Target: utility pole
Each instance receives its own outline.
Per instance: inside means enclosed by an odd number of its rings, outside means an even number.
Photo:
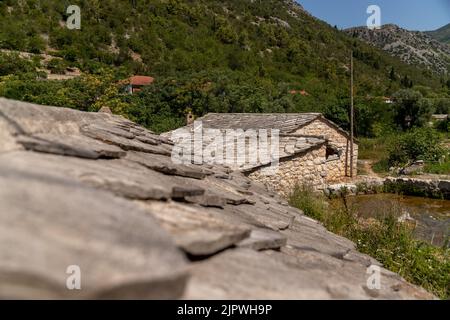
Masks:
[[[353,156],[354,150],[353,152],[354,146],[354,95],[354,88],[353,90],[354,82],[353,57],[353,51],[351,51],[351,98],[350,119],[350,177],[353,177]]]

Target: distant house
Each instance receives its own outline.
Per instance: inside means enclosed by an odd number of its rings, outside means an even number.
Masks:
[[[383,99],[384,103],[388,104],[392,104],[394,102],[392,98],[390,97],[383,97]]]
[[[263,172],[270,164],[260,159],[256,162],[248,163],[237,162],[230,168],[243,172],[252,179],[263,183],[270,189],[286,197],[291,193],[296,185],[308,185],[318,190],[322,189],[328,184],[342,182],[350,176],[351,155],[350,150],[350,137],[348,133],[318,113],[274,113],[270,114],[244,113],[210,113],[198,119],[194,123],[182,128],[195,131],[195,126],[201,122],[203,132],[209,129],[218,129],[225,134],[230,129],[247,131],[252,128],[254,132],[263,129],[268,131],[275,129],[279,131],[279,164],[277,173],[273,175],[268,175]],[[358,147],[354,142],[353,157],[353,174],[355,177],[357,169]],[[253,146],[249,143],[246,147],[245,154],[257,154],[261,145]],[[234,140],[224,139],[225,143],[224,150],[218,151],[221,155],[233,148],[229,143],[233,144]],[[204,136],[202,144],[207,145],[212,141],[206,141]],[[163,134],[169,138],[173,137],[171,132]]]
[[[309,96],[309,93],[307,91],[303,90],[290,90],[289,93],[293,95],[298,94],[302,95],[303,96]]]
[[[433,114],[431,117],[432,120],[435,121],[444,121],[448,119],[448,114]]]
[[[133,94],[133,93],[141,91],[143,87],[151,84],[155,81],[153,77],[136,75],[131,77],[125,82],[127,83],[126,90],[129,94]]]

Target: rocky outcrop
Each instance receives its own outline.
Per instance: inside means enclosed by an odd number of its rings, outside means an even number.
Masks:
[[[123,118],[106,113],[84,113],[69,109],[48,107],[0,99],[0,298],[200,298],[243,298],[262,299],[279,298],[372,299],[434,298],[429,293],[408,283],[397,275],[381,268],[381,289],[370,289],[367,285],[367,267],[378,262],[356,250],[352,242],[329,232],[317,222],[305,216],[262,185],[224,167],[200,165],[178,165],[172,162],[170,156],[172,145],[165,139]],[[68,290],[66,286],[71,266],[79,266],[81,277],[81,290]]]
[[[439,74],[449,74],[448,66],[450,62],[450,46],[446,44],[438,42],[428,35],[422,32],[405,30],[395,25],[389,24],[383,26],[379,29],[371,30],[366,27],[361,27],[346,29],[345,31],[350,35],[365,41],[385,51],[407,63],[413,65],[421,65]]]

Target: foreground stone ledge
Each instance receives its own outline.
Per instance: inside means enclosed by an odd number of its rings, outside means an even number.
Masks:
[[[72,299],[84,298],[141,299],[381,299],[434,299],[433,295],[408,283],[396,274],[381,268],[381,290],[374,291],[367,288],[367,267],[378,263],[373,259],[356,251],[354,243],[328,231],[318,222],[306,216],[260,182],[253,181],[241,173],[222,166],[206,165],[174,165],[170,157],[172,145],[168,140],[121,117],[106,113],[87,113],[69,109],[41,106],[0,98],[0,298],[49,298]],[[81,270],[81,290],[67,290],[67,266],[78,265]]]

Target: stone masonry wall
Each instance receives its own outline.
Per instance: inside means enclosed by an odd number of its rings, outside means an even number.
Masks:
[[[294,134],[304,135],[323,136],[329,141],[329,145],[337,149],[339,153],[339,156],[332,156],[326,161],[325,170],[327,174],[326,182],[329,183],[342,181],[345,177],[350,175],[350,140],[346,135],[342,133],[322,119],[317,119],[311,123],[297,130]],[[355,142],[354,146],[353,159],[353,175],[356,176],[357,172],[358,147]]]
[[[294,158],[283,161],[283,160],[280,161],[278,172],[272,175],[265,175],[261,170],[257,170],[247,175],[252,179],[261,182],[267,186],[269,190],[274,191],[286,198],[292,193],[296,185],[300,185],[304,184],[312,187],[315,189],[323,189],[325,184],[326,166],[325,156],[326,154],[326,146],[321,146],[319,149],[311,150]]]

